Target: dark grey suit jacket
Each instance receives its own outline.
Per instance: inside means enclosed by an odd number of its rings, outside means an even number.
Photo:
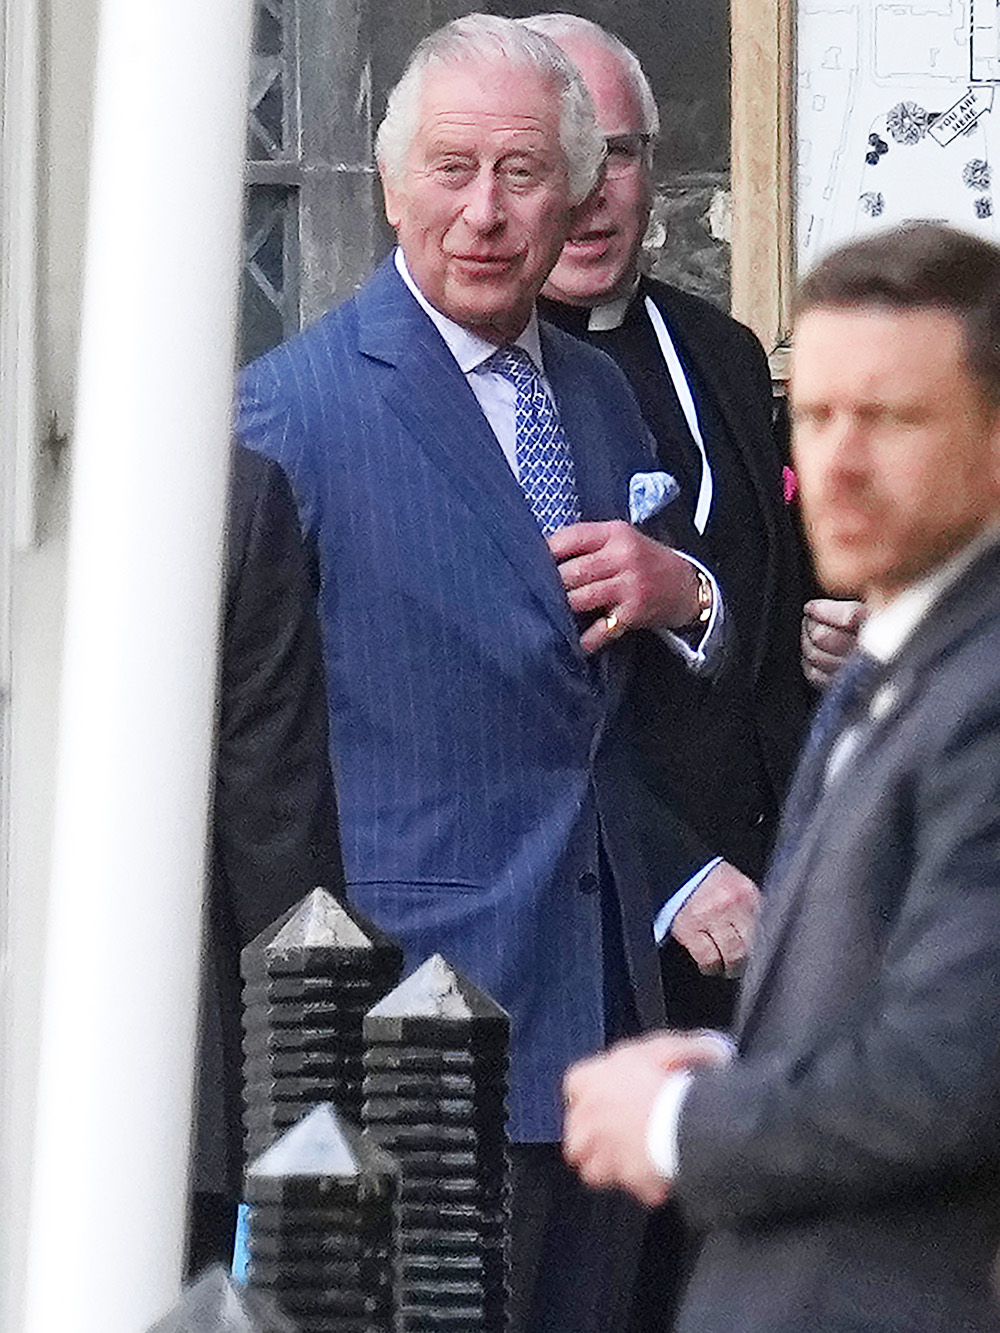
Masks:
[[[890,673],[891,708],[864,731],[860,749],[827,788],[780,878],[768,890],[762,927],[744,985],[739,1018],[740,1058],[730,1070],[696,1077],[681,1113],[678,1194],[695,1224],[711,1229],[677,1328],[684,1333],[797,1330],[998,1330],[1000,1315],[987,1277],[1000,1237],[1000,547],[993,546],[947,591],[902,651]]]
[[[314,593],[290,488],[279,466],[237,445],[233,451],[225,572],[214,801],[198,1079],[198,1109],[193,1181],[195,1190],[239,1198],[242,1166],[240,950],[261,931],[319,883],[336,893],[344,887],[336,811],[328,760],[325,686]]]

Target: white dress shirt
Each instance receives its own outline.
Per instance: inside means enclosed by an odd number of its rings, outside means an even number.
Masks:
[[[440,333],[477,399],[500,445],[505,458],[515,476],[519,478],[516,450],[516,387],[511,381],[497,372],[484,368],[483,363],[497,350],[497,346],[471,332],[444,315],[428,302],[416,285],[409,271],[401,249],[397,247],[394,257],[396,268],[408,288]],[[553,399],[551,388],[545,376],[540,343],[537,314],[533,309],[528,324],[514,344],[527,353],[538,372],[547,395]]]

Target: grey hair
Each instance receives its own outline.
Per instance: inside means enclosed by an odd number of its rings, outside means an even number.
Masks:
[[[386,112],[375,139],[376,160],[387,181],[401,181],[406,171],[408,154],[419,119],[419,104],[428,70],[470,62],[506,60],[519,66],[533,69],[554,83],[560,96],[560,142],[566,161],[571,205],[581,202],[593,188],[601,169],[605,149],[604,140],[597,127],[589,92],[574,65],[552,40],[509,19],[475,12],[450,22],[423,39],[414,50],[401,77],[389,95]]]
[[[660,117],[656,101],[649,82],[635,53],[615,35],[588,19],[567,12],[542,13],[518,20],[520,24],[548,37],[558,45],[561,38],[589,40],[618,58],[638,100],[642,118],[642,131],[657,138],[660,131]]]

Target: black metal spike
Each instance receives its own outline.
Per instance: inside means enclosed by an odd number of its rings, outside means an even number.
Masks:
[[[244,1089],[247,1156],[253,1159],[311,1106],[330,1100],[356,1121],[360,1115],[364,1013],[399,981],[403,960],[401,948],[368,919],[318,887],[244,948],[240,961],[244,985]]]
[[[262,1293],[243,1290],[232,1283],[221,1265],[213,1265],[185,1290],[175,1307],[150,1329],[148,1333],[298,1333],[296,1326],[283,1314],[274,1300]]]
[[[506,1262],[509,1203],[505,1104],[510,1026],[506,1012],[437,954],[371,1009],[364,1019],[365,1077],[362,1119],[371,1137],[390,1150],[401,1168],[396,1296],[399,1333],[504,1333],[506,1299]]]
[[[246,1198],[250,1206],[248,1236],[250,1288],[272,1294],[303,1333],[391,1333],[393,1322],[393,1274],[396,1255],[392,1215],[398,1189],[398,1169],[392,1159],[345,1120],[332,1105],[318,1105],[251,1164],[246,1174]]]

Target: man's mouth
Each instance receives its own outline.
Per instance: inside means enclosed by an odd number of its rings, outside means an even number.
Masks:
[[[469,268],[488,271],[508,267],[514,263],[516,256],[501,254],[456,254],[452,256],[454,262]]]
[[[582,256],[592,256],[603,254],[614,235],[613,230],[609,229],[598,230],[596,229],[569,236],[566,247],[572,254]]]

